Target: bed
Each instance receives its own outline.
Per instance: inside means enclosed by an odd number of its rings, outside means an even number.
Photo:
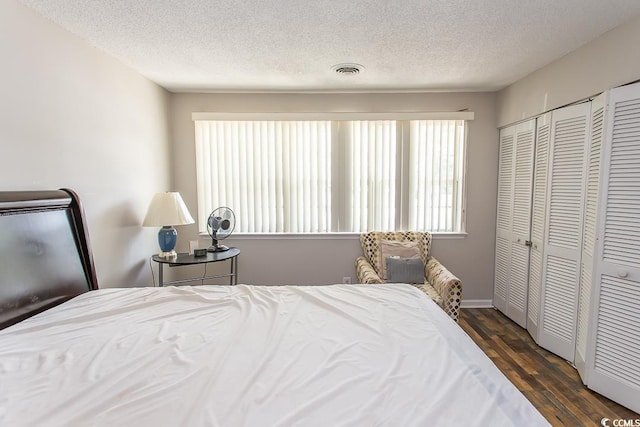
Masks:
[[[11,225],[10,242],[3,245],[0,313],[3,329],[0,333],[0,425],[205,426],[432,426],[443,425],[540,426],[549,424],[445,312],[412,285],[253,286],[249,285],[98,289],[95,271],[81,206],[76,194],[69,190],[32,193],[0,193],[0,226]]]

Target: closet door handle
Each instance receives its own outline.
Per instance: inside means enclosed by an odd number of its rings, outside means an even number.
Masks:
[[[533,246],[533,242],[529,240],[525,240],[525,246],[531,247]]]

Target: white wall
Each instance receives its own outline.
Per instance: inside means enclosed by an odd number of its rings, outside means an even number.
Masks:
[[[504,89],[498,93],[498,126],[501,127],[592,96],[614,87],[640,79],[640,56],[638,52],[638,44],[640,40],[640,17],[636,17],[628,22],[611,30],[600,37],[558,60],[534,72]]]
[[[463,280],[465,299],[491,299],[493,286],[497,162],[496,95],[491,93],[325,94],[170,94],[111,57],[94,48],[13,0],[0,1],[0,56],[3,60],[0,75],[5,88],[0,101],[0,143],[3,149],[0,165],[1,189],[48,189],[66,187],[75,188],[84,202],[101,287],[151,284],[148,256],[157,251],[155,229],[144,229],[140,225],[150,199],[155,191],[179,190],[195,215],[196,207],[192,112],[317,111],[455,111],[467,108],[477,114],[469,129],[467,224],[468,236],[462,239],[434,240],[433,254]],[[354,260],[361,252],[356,236],[344,238],[316,239],[234,239],[229,242],[240,247],[240,282],[278,284],[283,283],[316,284],[340,282],[343,276],[355,277]],[[189,240],[198,238],[195,226],[180,226],[178,249],[187,250]],[[202,237],[202,246],[209,243]]]
[[[3,0],[0,4],[0,79],[3,89],[0,95],[0,142],[2,149],[0,160],[0,190],[56,189],[66,186],[77,191],[84,203],[100,287],[151,284],[148,256],[157,250],[156,229],[143,229],[140,225],[153,192],[168,190],[171,182],[169,134],[167,119],[168,93],[116,60],[48,21],[14,0]]]
[[[475,112],[475,119],[469,126],[467,229],[469,235],[463,239],[437,240],[433,242],[433,254],[464,281],[464,298],[491,300],[493,292],[494,251],[498,141],[495,111],[495,93],[439,93],[299,94],[249,94],[245,93],[217,94],[185,94],[171,94],[171,123],[174,152],[174,186],[182,195],[193,214],[197,211],[195,171],[194,128],[191,116],[193,112],[373,112],[396,111],[457,111],[465,108]],[[357,237],[314,239],[235,239],[227,240],[242,250],[239,260],[240,282],[255,284],[314,284],[339,283],[345,275],[355,278],[354,260],[362,253]],[[189,240],[198,238],[195,225],[179,227],[179,249],[187,251]],[[203,236],[201,246],[210,244]]]

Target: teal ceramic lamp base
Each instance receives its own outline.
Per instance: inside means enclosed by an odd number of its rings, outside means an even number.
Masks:
[[[158,240],[161,251],[158,256],[162,258],[173,258],[178,256],[175,250],[177,239],[177,233],[176,229],[172,226],[163,226],[159,231],[158,236]]]

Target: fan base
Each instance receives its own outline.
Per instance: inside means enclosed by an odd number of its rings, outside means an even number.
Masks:
[[[218,245],[213,246],[215,245],[210,246],[207,248],[207,252],[221,252],[229,250],[229,247],[225,245],[216,244]]]

